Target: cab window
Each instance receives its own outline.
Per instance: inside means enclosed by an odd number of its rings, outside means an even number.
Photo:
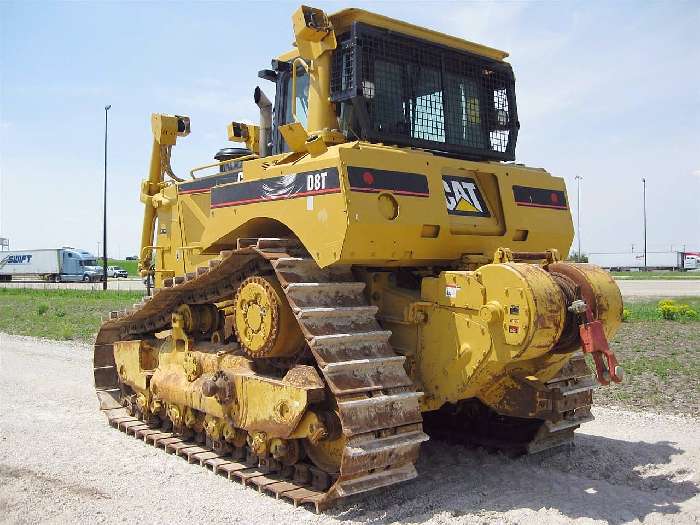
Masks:
[[[273,118],[272,147],[272,153],[277,154],[291,151],[279,131],[280,126],[294,122],[294,118],[292,114],[292,108],[295,108],[297,121],[307,128],[308,124],[308,109],[309,77],[303,67],[298,68],[296,74],[296,90],[294,100],[292,100],[292,80],[291,63],[287,62],[281,64],[277,72],[276,83],[275,102]]]
[[[292,92],[293,94],[292,83],[293,78],[291,74],[288,75],[286,80],[287,84],[286,88],[285,111],[284,123],[291,123],[295,120],[292,114],[292,103],[295,107],[297,121],[298,120],[306,129],[308,120],[308,103],[309,77],[303,68],[298,68],[296,76],[296,86],[295,101],[292,101]]]

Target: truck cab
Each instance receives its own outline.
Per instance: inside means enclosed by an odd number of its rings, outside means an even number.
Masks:
[[[64,248],[59,251],[60,265],[60,273],[53,279],[57,282],[93,282],[102,280],[102,269],[99,265],[96,257],[87,251],[70,248]]]
[[[77,250],[77,251],[79,257],[78,262],[80,269],[77,274],[83,282],[88,282],[103,281],[103,271],[98,262],[97,258],[89,252],[81,250]]]

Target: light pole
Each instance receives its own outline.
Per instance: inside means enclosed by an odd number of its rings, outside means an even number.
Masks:
[[[103,250],[103,290],[107,290],[107,150],[108,128],[108,111],[111,107],[111,105],[107,105],[104,107],[105,111],[105,126],[104,149],[104,179],[103,202],[103,244],[102,242]]]
[[[582,263],[581,256],[581,239],[580,216],[580,184],[583,177],[576,175],[575,178],[577,182],[577,226],[578,248],[578,261]]]
[[[647,227],[646,204],[646,179],[644,178],[642,179],[643,185],[643,215],[644,237],[644,264],[645,272],[647,269]]]

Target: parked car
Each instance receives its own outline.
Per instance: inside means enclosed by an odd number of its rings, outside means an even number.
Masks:
[[[136,256],[127,256],[125,260],[134,261],[138,261],[138,257]]]
[[[128,278],[128,272],[122,268],[118,266],[108,266],[107,271],[107,276],[114,278]]]

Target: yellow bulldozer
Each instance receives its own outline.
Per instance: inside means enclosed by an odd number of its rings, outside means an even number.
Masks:
[[[574,430],[590,419],[593,386],[621,381],[623,373],[607,343],[622,321],[622,296],[610,275],[596,266],[562,261],[572,242],[573,229],[565,182],[543,170],[514,163],[518,127],[514,75],[505,52],[354,8],[331,14],[304,5],[292,15],[295,46],[258,74],[274,86],[274,102],[256,87],[260,123],[229,122],[227,138],[241,146],[222,149],[211,163],[192,169],[189,178],[177,177],[170,164],[172,147],[190,132],[189,117],[153,114],[151,170],[140,191],[145,208],[140,263],[141,275],[153,281],[155,291],[128,311],[113,312],[98,332],[94,352],[94,378],[100,406],[112,426],[223,475],[282,498],[324,509],[339,499],[415,478],[420,444],[432,437],[516,454],[531,453],[572,442]],[[584,354],[596,365],[591,376]]]

